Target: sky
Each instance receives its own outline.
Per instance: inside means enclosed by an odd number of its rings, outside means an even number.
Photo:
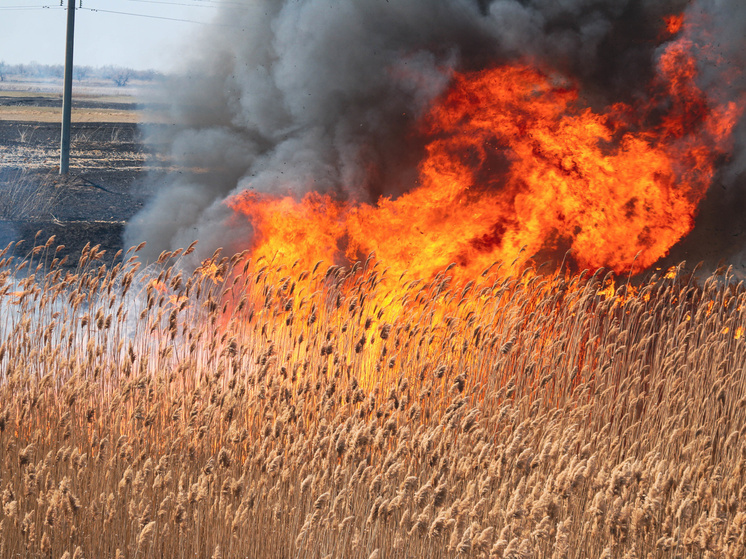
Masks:
[[[239,0],[74,0],[82,9],[76,9],[74,60],[75,65],[99,66],[114,65],[142,70],[147,69],[166,71],[178,68],[179,60],[188,47],[211,23],[221,3],[233,3]],[[0,0],[0,62],[11,64],[37,62],[41,64],[64,64],[66,19],[66,9],[60,6],[60,0]],[[66,7],[69,0],[63,0]]]

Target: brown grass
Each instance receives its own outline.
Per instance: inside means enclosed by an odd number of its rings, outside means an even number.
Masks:
[[[0,220],[16,221],[29,220],[48,220],[53,218],[53,213],[66,196],[65,191],[54,184],[55,177],[52,173],[40,174],[34,174],[24,170],[15,170],[6,171],[0,170]]]
[[[742,557],[746,555],[746,392],[744,386],[746,292],[727,275],[708,278],[700,288],[676,271],[667,278],[653,278],[633,294],[625,285],[609,298],[599,292],[607,283],[601,274],[578,277],[484,274],[468,288],[453,286],[444,274],[427,283],[391,280],[371,261],[353,273],[336,267],[302,271],[216,256],[192,276],[178,270],[179,253],[163,255],[159,265],[140,273],[133,258],[111,269],[97,266],[97,249],[86,249],[76,274],[61,271],[49,242],[23,267],[7,259],[0,262],[0,557],[160,558],[165,557],[379,558],[408,557]]]

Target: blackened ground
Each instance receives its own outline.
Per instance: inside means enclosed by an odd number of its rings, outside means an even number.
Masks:
[[[66,176],[59,175],[60,123],[26,120],[0,120],[0,247],[5,248],[9,242],[23,241],[15,252],[22,256],[35,244],[44,244],[50,236],[55,235],[55,244],[65,245],[59,256],[67,255],[70,267],[76,265],[82,248],[89,243],[107,251],[104,259],[110,261],[122,247],[122,233],[127,222],[143,205],[157,187],[157,182],[144,180],[147,173],[167,172],[169,163],[157,155],[159,146],[145,145],[139,126],[134,122],[85,122],[72,124],[70,171]],[[118,112],[135,109],[134,104],[118,104],[110,108]],[[0,119],[3,115],[4,104],[0,103]],[[106,104],[98,103],[96,109],[106,108]]]

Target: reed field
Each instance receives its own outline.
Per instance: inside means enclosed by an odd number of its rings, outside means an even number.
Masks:
[[[113,268],[99,264],[100,250],[87,246],[76,270],[60,266],[52,239],[21,260],[0,256],[0,557],[79,558],[523,558],[746,557],[746,393],[744,389],[746,290],[727,271],[700,281],[674,268],[633,287],[602,272],[574,274],[489,269],[466,285],[451,279],[447,270],[427,282],[392,276],[372,258],[349,269],[321,264],[309,270],[217,254],[187,274],[191,249],[163,254],[157,263],[141,270],[134,251]]]

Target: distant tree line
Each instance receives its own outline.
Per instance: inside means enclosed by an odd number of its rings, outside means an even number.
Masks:
[[[87,80],[96,80],[111,81],[119,87],[126,86],[131,80],[148,81],[157,81],[165,78],[164,74],[153,70],[137,70],[118,66],[108,65],[103,67],[81,66],[74,66],[73,71],[74,80],[81,82]],[[13,77],[45,79],[52,78],[62,79],[64,74],[64,68],[63,64],[51,65],[45,65],[34,62],[23,64],[10,64],[0,61],[0,83]]]

